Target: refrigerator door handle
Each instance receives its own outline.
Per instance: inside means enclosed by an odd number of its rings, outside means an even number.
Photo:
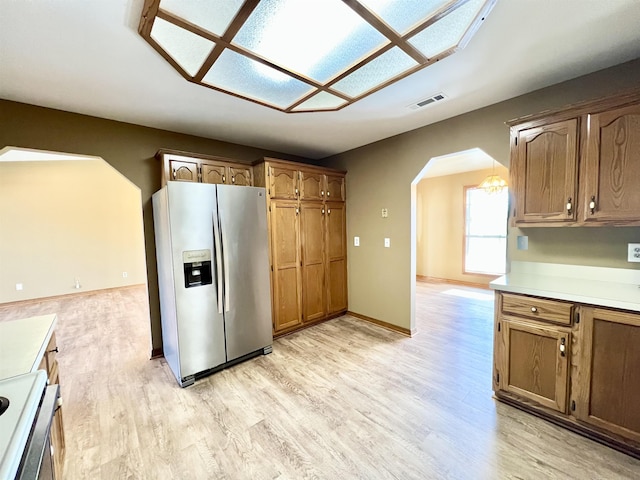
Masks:
[[[222,278],[222,271],[221,246],[221,242],[220,238],[218,220],[217,215],[214,214],[212,220],[213,218],[213,226],[214,246],[216,258],[216,279],[217,297],[217,301],[218,313],[222,314],[222,299],[223,295]]]
[[[225,310],[227,313],[230,309],[230,290],[229,270],[228,251],[225,245],[228,245],[226,237],[225,230],[222,226],[223,224],[223,220],[220,212],[218,209],[218,215],[220,223],[220,235],[221,241],[222,253],[224,260],[224,298]]]

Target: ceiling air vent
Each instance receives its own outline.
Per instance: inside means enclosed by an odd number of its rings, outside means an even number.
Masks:
[[[428,105],[444,100],[446,97],[443,93],[439,93],[430,97],[413,104],[409,106],[410,109],[415,110]]]

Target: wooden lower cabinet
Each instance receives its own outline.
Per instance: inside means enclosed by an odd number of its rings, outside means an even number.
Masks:
[[[623,313],[610,310],[583,306],[581,310],[581,331],[582,339],[576,378],[573,385],[576,418],[581,421],[640,443],[640,314]]]
[[[266,158],[254,164],[253,178],[256,186],[264,186],[267,190],[269,217],[270,245],[272,269],[273,332],[275,336],[286,334],[314,323],[335,317],[347,311],[346,211],[345,202],[345,172],[271,158]]]
[[[494,391],[498,399],[547,419],[634,456],[640,459],[640,313],[605,308],[509,293],[496,292],[496,309],[494,347]],[[538,311],[539,305],[547,306],[550,313],[548,319],[543,315],[537,320],[530,320],[531,309]],[[528,309],[520,308],[520,316],[513,315],[514,305],[533,305]],[[566,325],[563,311],[571,311],[570,324]]]
[[[54,474],[56,479],[62,479],[65,453],[65,442],[63,420],[61,402],[59,398],[57,407],[55,411],[50,430],[50,438],[51,450],[53,458]],[[47,346],[42,360],[40,364],[39,369],[47,372],[48,384],[59,384],[59,370],[56,355],[58,351],[56,337],[54,332]]]
[[[301,324],[300,262],[298,245],[299,241],[299,208],[296,201],[272,201],[269,207],[269,223],[271,242],[273,318],[274,332],[286,330]]]
[[[325,205],[321,203],[301,202],[300,209],[301,240],[303,315],[303,321],[308,323],[322,318],[326,316],[325,281],[324,238],[326,211]]]
[[[502,326],[505,349],[505,357],[503,365],[503,389],[557,411],[566,412],[567,406],[568,378],[568,349],[570,332],[555,326],[523,322],[511,320],[502,320]]]

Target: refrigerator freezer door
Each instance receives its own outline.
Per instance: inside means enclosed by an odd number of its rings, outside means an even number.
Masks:
[[[174,182],[169,182],[167,186],[168,190],[169,217],[176,304],[177,337],[180,365],[180,377],[184,378],[218,366],[225,362],[224,320],[217,307],[217,287],[220,280],[214,272],[212,283],[185,289],[183,257],[185,252],[207,250],[211,251],[211,259],[215,263],[216,253],[214,238],[214,223],[217,219],[215,185]],[[212,272],[217,271],[216,265],[212,265]]]
[[[229,307],[225,314],[225,323],[227,354],[227,362],[272,345],[272,333],[271,305],[265,189],[258,187],[245,187],[218,185],[218,207],[222,236],[222,243],[225,273],[225,307]]]

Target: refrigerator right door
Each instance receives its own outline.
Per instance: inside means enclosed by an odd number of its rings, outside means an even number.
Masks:
[[[272,327],[267,222],[265,189],[260,187],[251,187],[224,185],[217,185],[218,193],[218,214],[221,228],[225,290],[225,327],[227,354],[228,362],[271,345],[273,340],[272,335]]]

